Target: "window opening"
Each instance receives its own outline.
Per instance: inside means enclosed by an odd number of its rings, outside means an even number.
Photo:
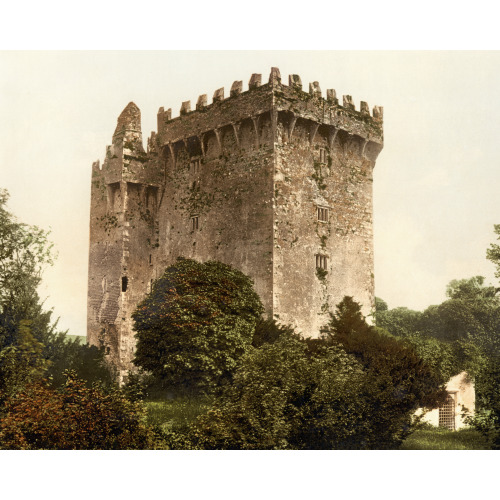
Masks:
[[[327,158],[326,151],[324,148],[320,148],[319,151],[319,161],[322,163],[327,163]]]
[[[317,207],[317,215],[318,221],[324,222],[328,222],[329,218],[329,209],[325,207]]]
[[[149,265],[152,265],[152,256],[153,255],[149,254]]]
[[[191,161],[191,169],[192,173],[196,174],[199,173],[200,167],[200,159],[196,159]]]
[[[122,278],[122,292],[126,292],[127,291],[128,283],[128,277],[124,276]]]
[[[191,229],[193,230],[197,230],[199,227],[199,218],[198,216],[195,216],[191,217]]]
[[[316,257],[316,268],[327,270],[328,264],[328,257],[324,255],[317,254]]]

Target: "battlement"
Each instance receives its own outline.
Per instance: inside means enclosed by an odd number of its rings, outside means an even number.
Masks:
[[[324,99],[318,81],[309,83],[309,93],[303,90],[300,75],[289,75],[288,86],[282,83],[279,68],[272,68],[267,84],[262,84],[262,75],[253,73],[248,83],[248,90],[243,93],[243,81],[235,81],[231,87],[229,96],[225,96],[224,87],[217,89],[213,94],[211,103],[207,104],[207,93],[199,96],[194,110],[192,110],[190,101],[183,102],[178,117],[172,117],[172,109],[160,108],[158,112],[158,131],[157,136],[160,143],[173,143],[190,136],[200,136],[209,131],[232,125],[245,119],[254,118],[268,112],[274,111],[303,118],[321,124],[328,125],[381,145],[383,141],[383,107],[373,106],[372,115],[366,101],[361,101],[357,111],[351,95],[344,95],[340,104],[334,89],[327,89]]]

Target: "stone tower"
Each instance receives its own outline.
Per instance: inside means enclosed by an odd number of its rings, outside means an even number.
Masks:
[[[241,81],[234,82],[226,99],[222,88],[215,91],[210,105],[205,94],[200,96],[193,111],[189,101],[183,102],[178,117],[172,118],[171,109],[159,108],[158,129],[148,138],[147,151],[143,150],[139,108],[132,102],[122,111],[102,168],[97,161],[92,168],[88,305],[88,339],[91,344],[106,346],[110,359],[118,369],[121,381],[131,367],[135,343],[130,313],[150,289],[151,283],[180,256],[202,260],[218,260],[231,265],[251,276],[268,314],[284,324],[291,324],[306,335],[316,336],[328,319],[328,314],[345,295],[354,296],[368,315],[374,304],[372,201],[372,174],[376,159],[383,146],[382,108],[375,106],[371,115],[367,104],[363,101],[357,111],[350,96],[344,96],[341,106],[334,90],[328,90],[324,100],[318,82],[309,84],[309,92],[303,91],[299,75],[290,75],[288,85],[282,84],[279,69],[272,68],[268,83],[261,85],[261,75],[253,74],[244,93]]]

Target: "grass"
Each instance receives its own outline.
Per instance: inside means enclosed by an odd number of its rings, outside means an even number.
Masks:
[[[401,447],[404,450],[485,450],[489,449],[487,442],[479,432],[473,429],[463,429],[456,431],[450,431],[446,429],[438,428],[433,429],[427,429],[417,430],[404,441]]]

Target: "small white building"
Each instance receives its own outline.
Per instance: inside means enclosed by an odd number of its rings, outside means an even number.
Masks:
[[[439,408],[426,412],[421,420],[437,427],[444,427],[450,430],[457,430],[466,426],[464,419],[465,416],[473,416],[475,409],[475,394],[474,385],[468,374],[464,371],[450,379],[446,385],[448,395],[446,403]],[[419,409],[416,415],[421,415],[423,410]]]

